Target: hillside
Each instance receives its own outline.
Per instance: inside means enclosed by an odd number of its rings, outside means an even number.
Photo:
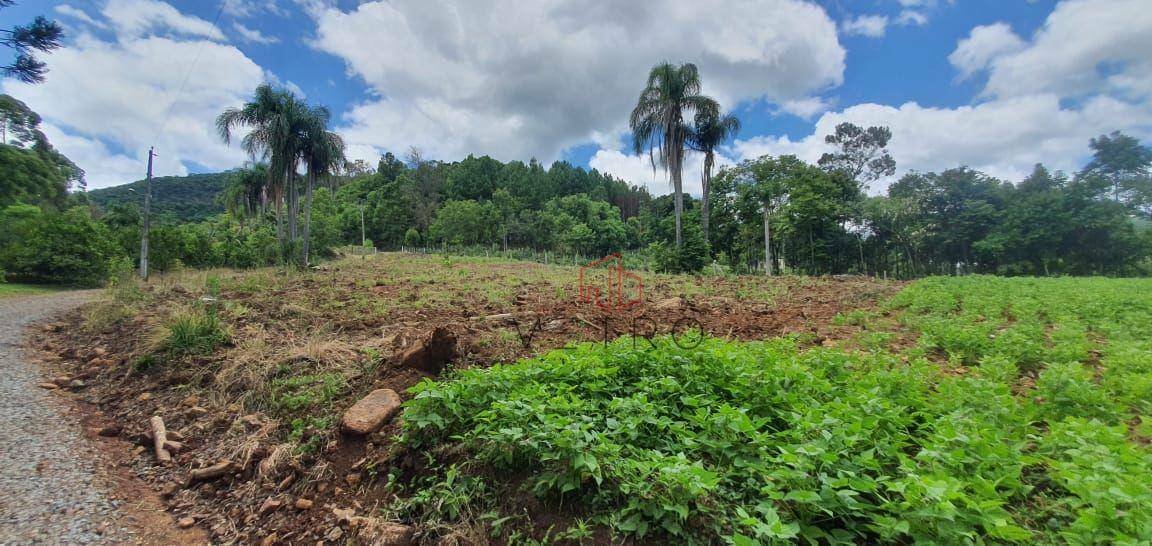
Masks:
[[[225,211],[216,201],[216,197],[226,186],[229,172],[197,174],[182,176],[158,177],[153,179],[153,212],[159,216],[170,215],[181,221],[197,221]],[[144,179],[132,183],[89,191],[88,195],[92,202],[105,209],[114,204],[123,203],[141,204],[145,183]]]

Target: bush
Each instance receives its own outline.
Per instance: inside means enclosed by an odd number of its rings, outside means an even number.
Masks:
[[[28,205],[12,205],[0,211],[0,269],[6,271],[8,280],[15,281],[91,286],[97,286],[106,282],[112,273],[117,260],[123,260],[123,254],[106,226],[94,220],[86,207],[78,206],[61,213]]]
[[[404,238],[404,242],[405,246],[412,248],[421,246],[421,237],[419,231],[414,228],[409,228],[406,232]]]

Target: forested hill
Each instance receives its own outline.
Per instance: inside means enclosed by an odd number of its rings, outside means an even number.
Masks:
[[[227,184],[229,172],[196,174],[181,176],[158,177],[153,179],[153,198],[152,207],[153,213],[159,216],[171,216],[182,222],[203,220],[216,214],[224,212],[224,207],[217,202],[216,197]],[[135,204],[141,207],[145,185],[144,179],[128,184],[88,191],[90,200],[104,210],[115,204]]]

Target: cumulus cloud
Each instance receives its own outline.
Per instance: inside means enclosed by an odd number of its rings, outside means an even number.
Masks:
[[[658,164],[654,170],[648,155],[638,156],[632,155],[616,150],[597,150],[589,162],[589,167],[624,180],[632,184],[644,186],[654,195],[661,195],[671,193],[672,187],[666,172]],[[689,151],[686,155],[682,180],[685,193],[699,197],[702,192],[701,176],[703,169],[704,154]],[[722,155],[717,154],[714,173],[724,166],[734,165],[734,161]]]
[[[1026,48],[991,60],[986,93],[991,96],[1015,96],[1035,93],[1054,92],[1068,97],[1110,90],[1123,90],[1140,97],[1152,96],[1152,54],[1152,11],[1145,0],[1068,0],[1057,5],[1044,24]]]
[[[885,35],[887,26],[889,22],[889,17],[881,15],[862,15],[850,20],[844,21],[841,26],[844,33],[851,35],[857,35],[875,38],[879,38]]]
[[[342,58],[351,73],[363,79],[379,96],[351,107],[341,129],[350,142],[378,149],[403,150],[414,143],[435,158],[456,159],[469,153],[488,154],[501,159],[536,157],[549,161],[564,149],[624,130],[627,117],[651,67],[661,61],[693,62],[699,65],[706,91],[731,109],[741,101],[764,98],[776,102],[794,101],[841,83],[845,53],[837,38],[835,25],[820,7],[796,0],[759,0],[721,6],[719,0],[687,3],[673,1],[620,3],[612,0],[523,2],[493,0],[459,3],[399,0],[363,2],[349,13],[323,3],[310,4],[318,28],[314,47]]]
[[[155,0],[109,0],[103,10],[104,17],[113,24],[121,36],[138,37],[163,32],[169,34],[208,38],[215,40],[224,40],[224,34],[213,24],[201,18],[184,14],[168,3]]]
[[[18,97],[44,116],[46,131],[53,143],[88,172],[90,189],[128,182],[141,178],[147,148],[155,144],[159,156],[155,171],[159,174],[187,174],[189,162],[212,169],[230,168],[245,160],[240,150],[222,145],[213,128],[214,117],[227,106],[240,104],[265,77],[264,70],[234,47],[203,39],[213,36],[209,31],[200,32],[197,39],[152,36],[153,19],[143,18],[134,23],[117,22],[115,39],[106,41],[84,32],[75,37],[71,45],[44,56],[52,75],[42,84],[28,85],[9,78],[0,82],[2,91]],[[163,15],[163,28],[179,25],[185,16],[165,10],[152,10]],[[104,15],[115,14],[124,7],[125,0],[111,0]],[[190,77],[178,93],[188,74],[190,62],[198,58],[195,71],[212,77]]]
[[[910,170],[935,171],[965,165],[1015,182],[1027,174],[1035,163],[1042,162],[1052,168],[1071,171],[1078,169],[1086,152],[1089,138],[1114,130],[1139,130],[1141,121],[1152,117],[1152,110],[1146,105],[1134,105],[1107,97],[1094,98],[1079,109],[1062,108],[1058,96],[1048,94],[1018,97],[957,108],[924,107],[912,102],[897,107],[875,104],[856,105],[839,112],[829,112],[818,120],[812,135],[797,141],[782,137],[761,136],[737,141],[734,147],[737,157],[751,158],[763,155],[793,154],[808,161],[815,161],[828,149],[822,140],[840,122],[851,122],[862,126],[881,125],[890,127],[893,135],[889,148],[898,165],[897,176]],[[881,194],[889,181],[882,181],[870,190]]]
[[[280,42],[279,38],[272,36],[268,36],[262,33],[258,30],[249,28],[237,22],[233,22],[233,29],[240,37],[245,42],[265,45]]]
[[[779,104],[780,110],[804,119],[809,119],[830,109],[832,105],[826,99],[819,97],[807,97],[807,98],[785,101]]]
[[[978,26],[972,29],[968,37],[961,40],[954,51],[948,57],[949,62],[959,70],[962,79],[968,78],[973,74],[988,67],[993,60],[1006,54],[1017,52],[1025,48],[1025,42],[1014,33],[1009,25],[1001,21],[990,25]]]
[[[107,28],[106,24],[96,20],[83,10],[67,4],[61,4],[54,7],[53,11],[65,17],[74,19],[91,26],[98,28]]]

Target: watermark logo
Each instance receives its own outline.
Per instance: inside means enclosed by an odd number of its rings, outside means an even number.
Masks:
[[[591,262],[580,268],[579,275],[579,300],[584,303],[592,303],[601,309],[610,310],[626,310],[643,302],[643,280],[637,275],[624,269],[621,253],[614,253],[601,259]],[[605,289],[602,294],[601,288]]]

